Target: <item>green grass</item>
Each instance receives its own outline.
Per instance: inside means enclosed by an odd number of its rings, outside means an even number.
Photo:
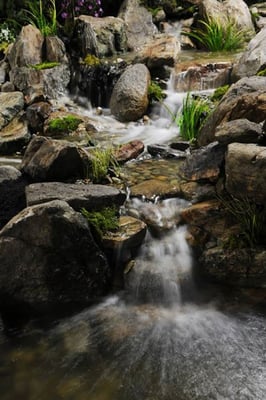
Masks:
[[[216,52],[221,51],[230,52],[242,49],[246,42],[248,35],[248,31],[239,28],[235,20],[229,18],[225,20],[212,18],[204,22],[203,20],[199,21],[201,25],[201,28],[194,29],[190,32],[185,32],[182,34],[189,36],[193,40],[199,43],[204,49],[209,51]]]
[[[86,218],[90,226],[94,228],[98,235],[101,237],[106,233],[109,231],[114,231],[118,229],[119,225],[119,216],[117,210],[113,207],[107,207],[105,208],[104,208],[100,211],[89,211],[84,208],[81,209],[81,211],[82,215]]]
[[[112,148],[103,149],[99,148],[96,148],[91,151],[92,156],[91,160],[92,172],[92,176],[91,178],[94,183],[99,183],[105,180],[111,171],[114,175],[117,175],[119,171],[119,166],[114,156]]]
[[[176,120],[178,125],[180,129],[180,135],[182,139],[187,140],[193,143],[197,138],[198,133],[204,122],[211,110],[210,109],[209,101],[199,97],[193,97],[189,91],[187,95],[183,101],[182,108],[182,113],[180,117]]]
[[[154,102],[158,102],[156,101],[162,102],[165,97],[166,97],[164,92],[160,85],[155,81],[152,80],[149,85],[148,90],[149,103],[151,104]]]
[[[24,22],[31,24],[38,28],[44,36],[49,36],[57,34],[57,21],[56,0],[48,0],[45,5],[45,10],[44,8],[44,4],[43,0],[30,0],[26,2],[27,9],[23,9],[24,18]]]

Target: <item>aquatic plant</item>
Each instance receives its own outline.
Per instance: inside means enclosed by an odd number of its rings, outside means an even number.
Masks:
[[[209,101],[200,97],[194,97],[189,91],[182,103],[182,109],[181,116],[175,119],[180,129],[180,136],[184,139],[192,142],[196,140],[198,133],[205,120],[209,114],[211,110],[210,106]]]
[[[40,70],[53,68],[61,64],[58,62],[44,62],[42,63],[33,65],[29,65],[29,67],[34,69],[36,70]]]
[[[241,232],[238,238],[238,246],[248,246],[252,248],[259,244],[265,243],[266,227],[266,209],[265,205],[261,205],[257,204],[248,198],[243,196],[238,198],[232,195],[227,194],[226,196],[220,196],[218,197],[226,211],[229,212],[235,221],[235,222],[239,224],[241,228]],[[230,237],[228,241],[231,241]]]
[[[115,175],[117,175],[120,167],[116,159],[112,148],[100,149],[102,148],[96,148],[91,151],[92,156],[91,160],[92,174],[91,180],[92,179],[94,183],[99,183],[103,181],[107,176],[110,171]]]
[[[71,115],[55,118],[49,121],[48,126],[48,131],[55,134],[58,133],[67,133],[65,134],[75,131],[78,127],[78,126],[82,121],[81,119],[75,116]]]
[[[199,22],[201,26],[200,28],[195,28],[188,32],[183,32],[184,35],[189,36],[193,41],[193,39],[201,45],[206,50],[215,52],[220,51],[234,51],[243,48],[249,34],[248,30],[240,29],[235,20],[228,18],[224,20],[217,18],[210,18],[206,21],[200,20]]]
[[[23,17],[24,21],[37,27],[41,32],[44,36],[57,35],[57,19],[56,0],[47,0],[46,2],[42,0],[30,0],[25,3],[27,8],[23,10]]]
[[[119,216],[116,208],[114,207],[106,207],[99,211],[88,211],[87,209],[83,208],[81,210],[82,215],[86,218],[90,226],[92,227],[101,238],[106,232],[110,231],[114,231],[118,229],[119,225]]]

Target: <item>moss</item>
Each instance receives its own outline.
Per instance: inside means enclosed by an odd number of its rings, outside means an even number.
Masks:
[[[77,117],[70,115],[60,118],[56,118],[51,120],[48,125],[48,129],[50,133],[69,133],[75,131],[78,127],[78,125],[83,121]]]
[[[0,45],[0,52],[6,53],[7,49],[9,45],[9,43],[7,42],[1,42]]]
[[[225,86],[218,87],[214,92],[211,97],[211,101],[216,102],[221,100],[221,99],[228,90],[230,86],[228,85],[223,85]]]
[[[96,66],[100,65],[100,59],[94,55],[90,54],[86,54],[88,55],[84,58],[83,63],[84,64],[88,65],[89,66]]]
[[[119,216],[115,207],[107,207],[105,208],[104,208],[100,211],[89,211],[84,208],[81,209],[81,211],[82,215],[86,218],[90,226],[93,227],[93,228],[101,238],[106,232],[110,231],[114,231],[118,229],[119,225]]]
[[[58,62],[44,62],[42,63],[28,66],[36,70],[50,69],[55,67],[61,64]]]

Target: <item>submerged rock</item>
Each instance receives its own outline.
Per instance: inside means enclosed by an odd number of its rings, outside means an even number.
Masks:
[[[94,241],[86,220],[83,216],[72,209],[65,201],[53,201],[44,204],[26,208],[17,215],[4,227],[0,233],[0,307],[7,310],[14,307],[39,312],[67,305],[79,305],[86,304],[105,294],[109,286],[110,272],[106,259]]]

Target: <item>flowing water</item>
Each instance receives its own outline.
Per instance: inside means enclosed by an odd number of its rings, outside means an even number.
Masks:
[[[160,400],[192,400],[196,399],[235,400],[264,400],[266,393],[266,317],[248,306],[241,307],[234,298],[221,303],[217,294],[205,297],[204,292],[193,279],[193,259],[186,238],[186,227],[175,228],[174,219],[178,205],[168,199],[168,203],[160,202],[151,206],[157,214],[158,225],[165,220],[172,222],[160,237],[148,234],[133,267],[125,276],[125,291],[108,297],[99,304],[53,323],[49,328],[42,325],[40,321],[32,321],[17,331],[6,331],[3,326],[0,332],[1,361],[0,370],[0,384],[1,400]],[[149,205],[138,200],[130,207],[144,208]]]

